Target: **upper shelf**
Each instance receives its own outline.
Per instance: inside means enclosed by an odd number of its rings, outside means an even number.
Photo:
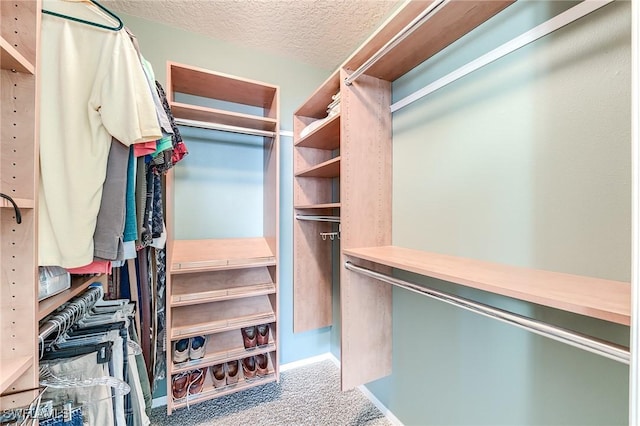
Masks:
[[[629,283],[519,267],[505,265],[471,259],[426,252],[393,246],[382,246],[343,250],[347,255],[392,267],[517,299],[625,325],[630,325],[631,288]]]
[[[332,96],[336,94],[340,89],[339,68],[314,92],[294,114],[295,115],[321,119],[327,117],[327,107],[332,101]]]
[[[170,273],[186,273],[230,269],[235,269],[262,266],[270,266],[275,265],[276,259],[267,242],[264,238],[257,238],[218,239],[196,240],[174,240],[173,245],[173,252],[170,267]]]
[[[340,148],[340,114],[337,114],[329,119],[316,129],[295,143],[295,146],[321,149],[328,150],[334,150]]]
[[[464,1],[450,1],[408,36],[398,43],[364,73],[390,82],[395,80],[457,40],[516,1],[514,0],[466,0]],[[341,67],[350,70],[355,70],[363,64],[432,3],[431,1],[410,1],[382,26],[344,62]]]
[[[0,37],[0,60],[1,68],[7,70],[14,70],[22,73],[35,74],[35,66],[21,54],[6,40],[2,37]]]
[[[204,69],[176,63],[169,62],[168,67],[172,92],[176,92],[200,96],[230,102],[266,108],[270,108],[277,96],[277,86],[268,85],[264,83],[215,72]]]
[[[277,120],[272,118],[239,113],[175,102],[170,103],[172,113],[175,118],[179,118],[240,127],[258,130],[272,131],[276,131]]]

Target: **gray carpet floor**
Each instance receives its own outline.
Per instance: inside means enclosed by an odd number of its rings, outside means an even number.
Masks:
[[[339,370],[332,362],[327,360],[281,373],[279,383],[272,383],[197,404],[188,408],[179,409],[170,416],[166,416],[166,406],[153,409],[150,417],[152,425],[196,425],[237,426],[241,425],[264,426],[286,425],[333,426],[349,425],[386,426],[391,424],[373,404],[357,389],[341,393]]]

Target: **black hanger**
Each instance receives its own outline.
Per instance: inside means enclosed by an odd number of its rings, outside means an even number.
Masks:
[[[47,10],[43,9],[42,12],[50,15],[62,18],[89,25],[113,31],[118,31],[122,29],[124,25],[121,19],[116,15],[105,7],[100,4],[94,0],[88,0],[93,4],[113,18],[120,24],[116,27],[109,26],[94,22],[88,21],[78,18],[61,14]]]

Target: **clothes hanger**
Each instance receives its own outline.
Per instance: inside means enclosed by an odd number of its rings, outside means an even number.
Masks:
[[[62,18],[71,20],[77,22],[113,31],[117,31],[121,30],[124,26],[123,21],[116,15],[105,7],[100,4],[95,0],[89,0],[89,1],[118,22],[118,26],[109,26],[102,24],[81,19],[76,17],[60,14],[59,13],[43,9],[42,8],[42,12],[50,15]]]

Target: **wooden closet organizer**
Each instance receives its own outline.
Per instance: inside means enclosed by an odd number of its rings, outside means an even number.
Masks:
[[[342,389],[348,389],[391,374],[392,332],[392,286],[344,268],[346,261],[389,275],[391,268],[397,268],[508,296],[626,325],[630,322],[630,287],[625,283],[519,268],[391,246],[392,166],[391,83],[510,5],[512,0],[499,1],[455,1],[444,4],[438,12],[384,54],[349,86],[344,79],[349,76],[430,6],[431,2],[408,2],[375,33],[322,84],[294,114],[294,210],[296,215],[340,213],[341,233],[340,280]],[[297,332],[328,326],[332,321],[332,268],[331,247],[317,235],[326,228],[327,223],[296,220],[294,226],[294,327]],[[304,137],[300,137],[301,130],[310,123],[327,116],[325,109],[336,91],[341,92],[341,113]],[[326,174],[317,173],[337,163],[340,169]]]
[[[263,222],[263,236],[252,238],[174,240],[173,172],[169,173],[166,181],[168,241],[167,308],[167,410],[170,415],[175,409],[187,406],[187,399],[174,400],[172,396],[172,377],[179,373],[199,368],[207,369],[205,384],[201,392],[187,398],[189,405],[278,380],[279,376],[279,361],[277,334],[278,326],[278,259],[279,87],[239,78],[177,63],[169,62],[167,66],[167,97],[176,120],[194,120],[196,127],[225,128],[233,125],[236,133],[270,132],[270,136],[263,136],[264,167]],[[240,371],[240,381],[232,386],[215,388],[208,367],[262,353],[268,353],[268,376],[245,381]],[[215,100],[262,108],[263,115],[253,115],[181,103],[175,100],[175,93],[190,94]],[[200,335],[209,337],[204,358],[180,363],[173,363],[173,343],[182,339]],[[249,350],[244,349],[241,328],[262,324],[270,324],[270,335],[268,345]]]
[[[91,283],[98,282],[105,284],[106,276],[96,277],[72,276],[70,288],[62,292],[38,302],[37,226],[39,166],[38,75],[39,71],[38,58],[41,22],[41,0],[36,0],[0,1],[1,96],[0,100],[1,122],[0,192],[11,197],[20,209],[22,222],[17,224],[13,206],[9,201],[0,198],[0,270],[2,274],[0,285],[0,402],[0,411],[27,406],[37,396],[38,378],[38,323],[59,307],[84,291]]]

